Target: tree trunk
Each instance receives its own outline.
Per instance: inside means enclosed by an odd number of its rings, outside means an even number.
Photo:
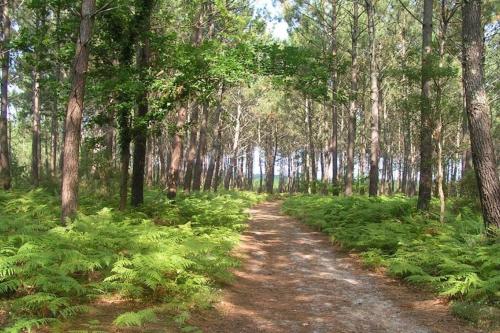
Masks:
[[[8,122],[8,88],[9,80],[10,58],[10,53],[9,49],[11,25],[9,14],[9,10],[10,0],[4,0],[2,7],[2,29],[1,54],[2,77],[1,80],[1,99],[0,122],[0,187],[6,190],[11,189],[11,179],[10,158],[9,145]]]
[[[266,158],[265,159],[265,166],[266,176],[265,185],[267,194],[273,194],[274,186],[274,177],[275,157],[274,152],[275,150],[273,146],[273,137],[272,133],[268,133],[265,139],[266,143],[265,154]]]
[[[332,131],[330,153],[331,151],[332,173],[333,195],[339,195],[338,176],[338,110],[337,105],[338,83],[338,73],[337,69],[338,63],[337,54],[338,50],[337,41],[337,0],[331,0],[332,10],[331,14],[332,18],[331,25],[331,48],[333,63],[333,68],[331,80],[332,98]],[[312,182],[315,182],[314,178]],[[354,1],[357,3],[357,0]]]
[[[57,176],[58,165],[57,161],[59,138],[59,96],[57,93],[54,99],[53,109],[51,117],[51,173],[54,180]],[[57,47],[59,50],[61,47],[61,43],[59,35],[61,27],[61,21],[60,14],[61,10],[60,5],[56,7],[55,15],[56,25],[55,29],[56,33]],[[57,83],[57,89],[61,89],[62,73],[61,63],[59,59],[56,62],[55,71],[55,75]]]
[[[189,146],[187,151],[186,162],[185,160],[186,166],[184,178],[184,192],[190,193],[193,176],[193,171],[196,158],[198,127],[199,109],[199,105],[195,103],[191,106],[191,110],[189,122],[190,129],[189,140]]]
[[[50,151],[51,159],[51,175],[54,179],[57,175],[57,155],[58,147],[59,133],[58,128],[59,130],[58,113],[58,102],[56,97],[54,102],[52,115],[51,118],[51,153]]]
[[[214,192],[217,192],[221,179],[221,171],[223,155],[224,153],[222,144],[219,144],[218,150],[216,152],[216,157],[214,175],[213,183],[212,188]],[[218,138],[219,142],[222,142],[222,127],[219,128]]]
[[[146,148],[147,146],[146,155],[146,185],[150,187],[153,186],[154,178],[154,168],[155,146],[155,138],[153,135],[149,135],[147,138]]]
[[[219,94],[218,98],[216,111],[214,124],[215,124],[213,135],[212,151],[211,154],[208,169],[206,175],[204,186],[204,191],[208,191],[212,188],[212,184],[215,177],[215,171],[217,160],[220,155],[219,154],[220,149],[222,132],[221,133],[222,128],[221,119],[222,109],[223,87],[221,86],[219,90]]]
[[[149,110],[147,86],[142,87],[137,99],[137,110],[134,129],[135,134],[134,137],[133,166],[131,186],[131,205],[136,207],[144,203],[144,186],[145,170],[146,148],[148,125],[146,117]],[[139,78],[140,82],[147,82],[147,72],[149,67],[150,55],[150,43],[148,35],[151,23],[151,15],[153,8],[153,0],[141,0],[138,16],[140,21],[138,25],[142,33],[138,52],[137,65],[139,72]]]
[[[206,153],[207,145],[207,129],[209,112],[209,108],[208,104],[202,105],[202,114],[199,133],[199,138],[198,147],[196,153],[196,161],[194,166],[192,190],[195,191],[200,191],[201,187],[203,168],[203,161],[205,157]]]
[[[71,218],[76,214],[79,179],[78,171],[79,169],[79,154],[81,135],[81,125],[83,114],[83,108],[85,88],[86,74],[88,69],[89,53],[89,45],[93,23],[93,16],[95,12],[95,0],[83,0],[82,3],[80,29],[76,47],[76,51],[72,73],[73,80],[66,114],[65,127],[65,133],[63,153],[62,187],[61,194],[61,218],[63,225],[67,218]]]
[[[246,190],[252,191],[253,189],[253,177],[254,157],[253,159],[254,148],[253,144],[248,144],[246,156],[246,169],[247,173],[246,180]]]
[[[377,196],[378,192],[379,170],[379,157],[380,153],[379,138],[379,96],[378,75],[376,46],[376,32],[374,14],[375,16],[375,9],[372,0],[366,0],[366,7],[368,22],[369,43],[370,61],[370,89],[371,111],[371,138],[370,161],[369,190],[369,196]]]
[[[217,145],[215,151],[215,165],[213,187],[214,192],[217,191],[220,181],[220,172],[223,155],[222,135],[223,133],[222,121],[219,117],[219,120],[217,130]],[[222,102],[222,92],[221,95],[220,99]],[[222,113],[222,106],[220,106],[220,109]],[[220,118],[220,113],[219,116]]]
[[[316,162],[315,151],[314,138],[312,124],[313,120],[312,109],[312,101],[308,98],[305,99],[306,118],[308,137],[308,145],[310,160],[310,169],[311,181],[310,185],[311,193],[316,194],[317,176]]]
[[[365,182],[366,162],[366,127],[367,129],[366,122],[366,112],[364,102],[364,97],[359,99],[361,100],[363,109],[360,112],[361,119],[360,120],[361,127],[360,131],[360,135],[359,163],[359,175],[358,180],[359,194],[364,196],[365,190],[364,186]]]
[[[258,192],[262,194],[263,188],[263,177],[262,158],[262,153],[261,155],[262,150],[262,146],[261,127],[261,121],[259,116],[258,121],[258,125],[257,129],[258,135],[259,157],[258,164],[259,162],[259,187]]]
[[[465,1],[462,11],[463,57],[465,65],[464,77],[467,111],[470,134],[472,155],[480,196],[485,227],[489,229],[500,228],[500,184],[497,172],[495,153],[491,132],[490,112],[485,89],[484,76],[484,50],[483,27],[481,23],[481,0],[476,0]],[[491,234],[496,234],[492,229]]]
[[[40,100],[40,74],[37,68],[34,68],[32,74],[32,119],[32,159],[31,168],[32,184],[34,187],[38,187],[40,182],[41,148],[41,123]]]
[[[430,203],[432,191],[432,140],[433,128],[431,98],[432,66],[431,54],[432,32],[433,0],[424,0],[423,22],[422,33],[422,77],[421,100],[420,144],[420,178],[418,199],[417,208],[422,211],[428,211],[430,207]]]
[[[351,35],[351,81],[350,102],[348,122],[347,153],[347,167],[345,181],[345,196],[352,196],[353,192],[354,157],[356,126],[356,121],[358,90],[358,70],[357,47],[359,33],[358,20],[358,0],[353,0],[353,19]]]
[[[442,120],[440,115],[439,117],[436,128],[437,160],[437,181],[438,193],[440,201],[440,222],[444,224],[445,204],[445,196],[443,186],[443,153]]]
[[[242,112],[241,97],[241,91],[239,91],[238,94],[237,110],[236,119],[235,117],[236,123],[234,133],[233,142],[230,160],[229,164],[224,181],[224,187],[227,191],[230,187],[231,179],[234,178],[237,167],[237,161],[241,131],[241,116]]]
[[[178,109],[177,115],[176,132],[173,141],[171,151],[171,159],[170,163],[168,179],[167,184],[167,196],[169,199],[173,199],[176,197],[178,188],[180,167],[182,162],[183,143],[184,131],[184,127],[186,120],[187,112],[186,108],[183,106]]]
[[[130,132],[120,139],[122,140],[120,147],[121,165],[120,191],[120,198],[119,209],[123,211],[126,208],[128,191],[129,168],[130,160]],[[127,123],[127,133],[128,131],[128,125]]]
[[[473,169],[472,155],[470,147],[470,138],[468,122],[467,109],[464,77],[462,80],[463,105],[463,113],[462,130],[463,142],[468,145],[463,152],[462,161],[462,173],[461,177],[463,178],[467,173]],[[463,61],[462,68],[463,72],[465,72],[465,65]]]
[[[129,168],[130,162],[131,130],[130,125],[131,110],[127,107],[125,102],[129,97],[125,92],[120,92],[118,96],[119,108],[117,114],[117,120],[119,128],[119,137],[120,169],[120,192],[119,209],[123,211],[126,209],[128,194]],[[125,50],[122,50],[123,54],[122,55],[123,60],[126,60]]]
[[[444,83],[438,78],[436,88],[436,108],[437,110],[435,132],[437,163],[437,178],[436,176],[438,194],[440,202],[440,222],[444,224],[445,206],[445,195],[443,185],[444,180],[443,161],[443,140],[444,134],[442,108],[442,92]],[[448,21],[446,5],[446,0],[441,0],[440,17],[440,27],[438,36],[439,48],[439,66],[441,69],[444,65],[445,49],[445,44],[448,25]]]

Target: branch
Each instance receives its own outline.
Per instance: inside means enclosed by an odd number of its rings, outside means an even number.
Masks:
[[[421,24],[423,24],[422,20],[421,20],[416,16],[414,15],[412,11],[408,9],[404,3],[403,4],[402,0],[398,0],[398,1],[405,10],[416,20]]]

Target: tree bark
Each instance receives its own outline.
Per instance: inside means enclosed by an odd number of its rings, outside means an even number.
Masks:
[[[193,177],[193,182],[192,187],[193,191],[200,191],[201,187],[202,180],[203,166],[203,162],[205,158],[207,147],[207,129],[209,112],[209,108],[208,104],[202,105],[202,112],[200,126],[199,134],[198,147],[196,151],[196,161],[194,166]]]
[[[41,123],[40,100],[40,74],[37,68],[34,68],[32,72],[32,132],[32,153],[31,151],[32,159],[31,168],[32,184],[34,187],[38,187],[40,182],[41,148]],[[34,67],[38,66],[36,63]]]
[[[317,174],[316,161],[314,139],[313,130],[312,125],[313,127],[312,103],[310,99],[306,97],[305,102],[307,130],[308,136],[308,147],[310,159],[310,173],[311,177],[310,188],[311,193],[315,194],[317,186]]]
[[[209,164],[206,175],[204,186],[204,191],[208,191],[212,188],[212,184],[214,180],[214,176],[217,160],[219,156],[220,147],[221,141],[220,143],[222,132],[221,133],[222,125],[221,121],[222,107],[223,89],[222,85],[219,89],[218,99],[217,104],[215,116],[213,136],[212,150],[210,156]]]
[[[259,161],[258,159],[259,167],[259,187],[258,192],[262,194],[263,188],[263,177],[264,179],[262,164],[262,153],[261,155],[262,148],[262,144],[261,125],[261,120],[259,116],[258,118],[257,131],[258,138],[259,154]]]
[[[444,83],[438,78],[436,86],[436,110],[438,114],[436,116],[435,135],[437,162],[437,173],[436,177],[438,194],[440,202],[440,222],[444,224],[445,206],[445,195],[443,185],[444,180],[443,159],[443,144],[444,128],[442,110],[442,92]],[[440,11],[440,27],[438,35],[439,49],[439,67],[441,68],[444,66],[445,46],[448,24],[448,17],[446,5],[447,0],[441,0]]]
[[[366,120],[367,117],[364,102],[364,97],[360,98],[363,104],[362,106],[363,108],[360,112],[361,117],[360,122],[361,126],[360,133],[360,140],[359,163],[359,169],[358,186],[360,195],[365,195],[365,186],[364,188],[365,183],[366,161],[367,160],[366,155],[366,131],[367,127]]]
[[[154,169],[155,147],[155,138],[152,134],[147,137],[146,150],[146,185],[150,187],[153,185],[154,179]]]
[[[130,149],[132,136],[131,131],[131,111],[124,102],[127,101],[128,95],[121,91],[118,96],[119,106],[117,116],[117,120],[119,128],[120,177],[120,194],[119,209],[123,211],[126,209],[128,194],[129,170],[131,154],[130,153]],[[122,59],[126,64],[130,59],[125,49],[122,49]]]
[[[218,132],[217,136],[219,144],[216,151],[216,157],[214,174],[214,178],[212,187],[214,192],[218,190],[221,178],[221,170],[223,154],[222,135],[222,126],[220,126],[218,130]]]
[[[379,134],[379,100],[378,71],[377,64],[376,43],[375,12],[374,3],[370,0],[366,0],[366,8],[368,23],[369,44],[370,60],[370,90],[371,112],[371,138],[370,161],[369,186],[369,196],[378,196],[379,169],[379,157],[380,153]]]
[[[487,230],[500,228],[500,185],[497,170],[494,146],[490,130],[491,126],[488,103],[485,89],[484,76],[484,50],[483,27],[481,21],[481,0],[469,0],[464,2],[462,10],[462,33],[463,43],[464,77],[468,121],[469,125],[472,155],[481,201],[484,223]],[[491,231],[492,236],[496,233]]]
[[[167,179],[168,163],[167,154],[168,156],[168,136],[161,136],[157,139],[159,140],[159,145],[158,149],[159,153],[159,184],[164,187],[166,184]]]
[[[176,132],[173,141],[171,151],[171,159],[170,163],[168,179],[167,184],[167,196],[169,199],[173,199],[176,197],[178,188],[180,167],[182,160],[183,144],[184,130],[184,126],[186,121],[187,111],[185,107],[181,106],[178,111],[177,114]]]
[[[241,96],[241,91],[238,91],[238,95],[237,110],[235,121],[236,121],[234,133],[232,149],[231,152],[230,163],[228,167],[224,181],[224,187],[227,191],[230,187],[230,184],[232,177],[233,179],[237,170],[237,160],[239,148],[241,132],[241,117],[242,113]]]
[[[432,140],[433,128],[431,98],[432,66],[431,56],[432,50],[432,28],[433,6],[433,0],[424,0],[423,20],[422,29],[422,75],[421,98],[421,111],[420,134],[420,175],[419,190],[417,208],[422,211],[428,211],[430,208],[430,203],[432,192]]]
[[[2,7],[2,25],[1,56],[2,77],[1,80],[1,99],[0,122],[0,187],[6,190],[11,189],[11,179],[10,158],[9,145],[8,122],[8,91],[10,62],[10,41],[11,23],[9,13],[10,0],[4,0]]]
[[[472,155],[470,145],[470,138],[468,122],[467,109],[464,77],[462,80],[463,105],[463,113],[462,130],[463,142],[468,145],[463,152],[462,159],[462,173],[461,178],[465,177],[467,173],[473,169]],[[462,69],[465,73],[465,63],[463,60]]]
[[[189,122],[190,129],[189,138],[189,146],[187,149],[186,163],[186,167],[184,177],[184,191],[188,193],[191,191],[191,187],[193,176],[193,171],[196,157],[198,130],[199,106],[196,102],[191,107],[190,117]]]
[[[79,169],[79,154],[81,135],[81,125],[83,114],[83,109],[86,75],[88,69],[89,53],[89,44],[91,37],[93,22],[93,17],[95,10],[95,0],[82,0],[81,19],[78,39],[76,45],[76,51],[72,74],[73,81],[66,114],[65,127],[65,133],[63,153],[62,187],[61,194],[61,218],[63,225],[67,218],[71,218],[76,214],[79,179],[78,171]]]
[[[253,159],[254,148],[253,144],[248,144],[246,156],[246,169],[247,173],[246,178],[246,190],[252,191],[254,186],[253,185],[253,177],[254,157]]]
[[[50,151],[51,159],[51,174],[54,179],[57,175],[57,158],[58,144],[59,136],[58,107],[58,103],[57,98],[54,102],[51,120],[51,153]]]
[[[121,167],[120,190],[120,198],[119,209],[123,211],[126,208],[128,191],[129,170],[130,158],[130,146],[131,140],[129,128],[128,110],[124,110],[121,115],[122,119],[120,121],[122,122],[121,127],[120,157]]]
[[[219,110],[217,131],[216,140],[216,146],[214,150],[215,154],[215,168],[214,173],[213,188],[214,192],[218,190],[218,188],[220,181],[220,172],[223,155],[222,135],[223,133],[222,121],[221,117],[223,109],[222,108],[222,96],[223,90],[221,87]]]
[[[350,102],[348,122],[347,153],[347,167],[345,181],[345,196],[352,196],[353,192],[354,157],[354,152],[356,129],[356,115],[358,107],[357,97],[358,99],[358,70],[357,47],[359,33],[358,20],[358,0],[353,0],[353,18],[351,36],[351,81]]]
[[[269,194],[273,194],[274,188],[274,180],[275,158],[275,148],[273,144],[274,136],[271,129],[271,133],[268,133],[265,137],[265,167],[266,177],[265,181],[266,193]]]
[[[146,148],[148,126],[148,122],[146,116],[149,110],[148,95],[148,88],[146,86],[142,87],[137,99],[137,112],[134,121],[134,137],[133,166],[131,186],[131,205],[136,207],[144,203],[144,186],[145,170]],[[151,23],[151,15],[153,8],[154,0],[141,0],[138,17],[140,21],[138,24],[142,33],[138,52],[137,65],[139,72],[139,78],[142,83],[147,82],[147,71],[149,67],[150,55],[150,43],[148,35]]]
[[[338,114],[337,101],[338,87],[337,54],[338,50],[337,39],[337,0],[331,0],[332,11],[331,14],[332,18],[331,23],[331,48],[333,64],[333,68],[331,80],[332,82],[331,86],[332,92],[332,126],[331,145],[330,149],[332,165],[332,173],[333,195],[339,195],[338,176]]]
[[[54,101],[52,113],[51,118],[51,174],[54,179],[57,177],[58,169],[58,165],[57,161],[59,140],[59,94],[56,94]],[[61,6],[57,5],[55,12],[55,17],[56,25],[55,30],[56,34],[57,48],[60,49],[61,47],[61,41],[59,36],[61,27]],[[57,85],[58,90],[61,88],[62,74],[61,62],[60,59],[56,59],[55,74]]]

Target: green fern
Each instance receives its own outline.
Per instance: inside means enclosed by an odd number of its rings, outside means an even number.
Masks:
[[[42,326],[72,317],[89,310],[87,304],[100,294],[117,294],[140,303],[167,302],[174,314],[198,306],[205,307],[212,297],[214,283],[230,277],[229,269],[235,266],[237,261],[230,256],[230,251],[237,243],[242,226],[248,218],[245,208],[262,199],[259,195],[244,192],[196,194],[189,197],[180,197],[174,205],[158,192],[146,192],[147,204],[138,211],[119,212],[105,207],[112,202],[118,202],[117,198],[97,198],[95,194],[82,193],[80,213],[74,221],[65,227],[58,225],[59,201],[53,194],[40,189],[28,192],[18,191],[0,192],[0,290],[0,294],[9,313],[9,332],[20,332],[31,327]]]
[[[136,312],[129,312],[122,314],[115,319],[113,323],[118,326],[123,327],[142,326],[147,323],[154,322],[157,318],[155,312],[151,309],[146,309]]]

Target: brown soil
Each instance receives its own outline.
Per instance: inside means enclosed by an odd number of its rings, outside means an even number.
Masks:
[[[244,235],[238,252],[244,256],[244,265],[235,272],[235,282],[226,288],[220,302],[216,304],[214,309],[195,315],[191,322],[205,332],[254,332],[285,333],[306,332],[310,333],[387,332],[444,332],[449,333],[478,332],[450,315],[446,303],[425,292],[413,290],[380,274],[363,270],[356,258],[336,249],[326,236],[280,213],[280,202],[266,202],[250,210],[253,216],[248,230]]]

